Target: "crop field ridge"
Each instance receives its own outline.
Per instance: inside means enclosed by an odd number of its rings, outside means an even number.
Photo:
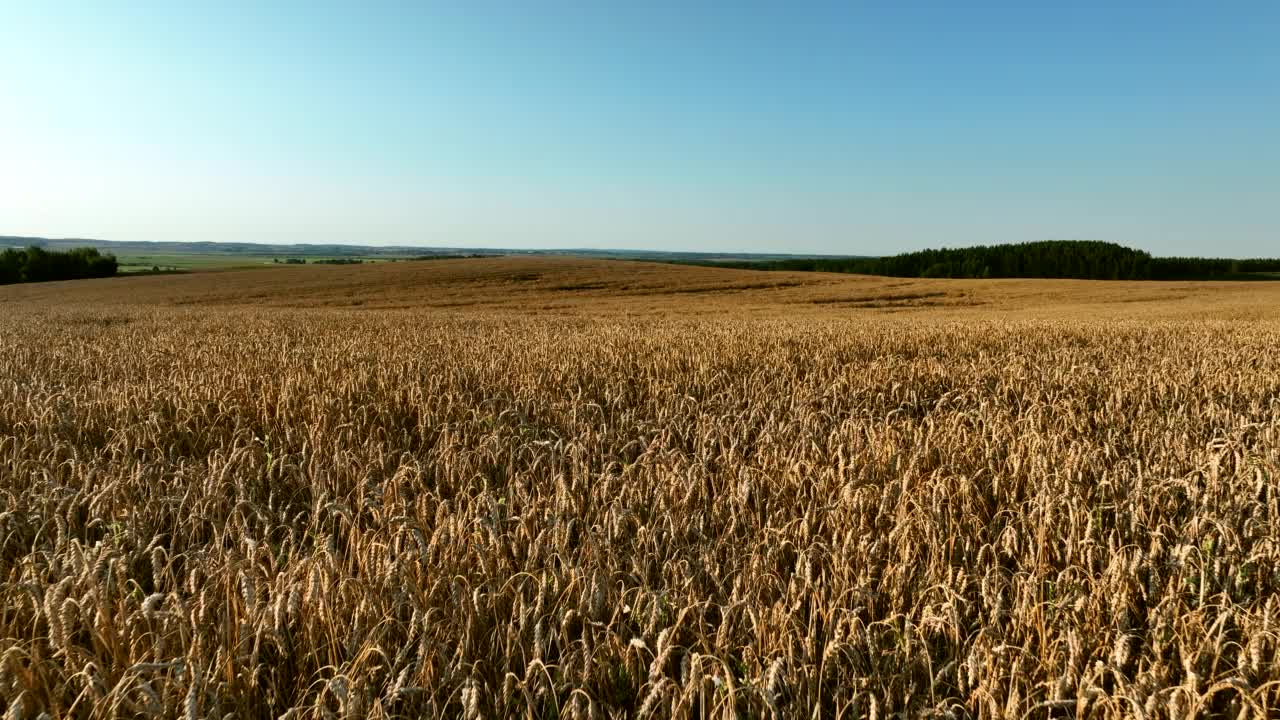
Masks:
[[[110,279],[0,287],[0,695],[10,718],[308,718],[1268,718],[1280,713],[1280,295],[1270,284],[915,280],[689,267],[567,258],[492,258]]]

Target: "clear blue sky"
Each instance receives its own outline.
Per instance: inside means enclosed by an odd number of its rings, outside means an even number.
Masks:
[[[1202,2],[695,2],[175,2],[133,3],[0,0],[0,234],[194,241],[327,242],[509,247],[593,247],[884,254],[923,247],[1063,238],[1104,239],[1164,254],[1280,255],[1280,1]]]

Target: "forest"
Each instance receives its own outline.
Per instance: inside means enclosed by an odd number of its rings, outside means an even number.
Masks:
[[[77,248],[65,251],[46,250],[40,247],[32,246],[24,249],[9,248],[0,253],[0,284],[109,277],[115,275],[118,267],[116,258],[112,255],[104,255],[94,248]]]
[[[1101,241],[1039,241],[1026,243],[956,248],[932,249],[877,258],[849,258],[791,259],[756,262],[719,262],[714,265],[751,269],[855,273],[899,277],[944,278],[1049,278],[1147,280],[1257,279],[1268,277],[1267,273],[1280,273],[1280,259],[1227,259],[1184,257],[1155,257],[1147,252]]]

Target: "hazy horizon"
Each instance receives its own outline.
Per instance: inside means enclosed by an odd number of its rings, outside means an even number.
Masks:
[[[392,4],[226,4],[195,9],[160,4],[4,3],[0,0],[0,91],[9,108],[0,118],[6,170],[0,174],[0,234],[130,241],[301,243],[532,249],[581,249],[885,255],[924,248],[1059,239],[1101,239],[1163,255],[1238,257],[1279,255],[1280,128],[1280,4],[1262,2],[1087,3],[1051,8],[996,3],[975,7],[923,3],[699,5],[658,2],[640,7],[582,7],[555,1],[536,8],[501,2],[405,9]]]
[[[0,232],[0,237],[35,238],[58,242],[76,241],[122,243],[151,243],[184,245],[196,243],[206,243],[230,245],[260,245],[264,247],[312,246],[316,247],[335,246],[366,247],[371,249],[400,247],[414,249],[515,251],[522,253],[552,252],[557,253],[577,251],[623,253],[681,253],[723,255],[773,255],[869,257],[880,257],[926,249],[956,249],[991,243],[974,243],[962,244],[945,242],[887,253],[839,252],[810,252],[779,250],[737,250],[730,248],[715,250],[701,250],[693,248],[675,250],[641,246],[580,245],[576,246],[532,246],[520,247],[496,244],[481,245],[441,244],[436,245],[418,244],[349,242],[338,240],[327,242],[293,242],[214,240],[139,240],[86,236],[22,235]],[[1268,255],[1228,255],[1214,252],[1211,248],[1203,252],[1177,255],[1194,257],[1226,259],[1259,259],[1280,256],[1280,250],[1274,250]],[[1095,238],[1043,238],[1038,240],[1016,241],[1001,244],[1046,241],[1091,241]],[[1150,251],[1150,249],[1121,242],[1117,244],[1148,253],[1155,257],[1176,255]]]

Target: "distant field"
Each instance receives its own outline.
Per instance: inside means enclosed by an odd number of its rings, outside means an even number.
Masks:
[[[914,319],[1032,317],[1059,317],[1085,313],[1088,317],[1273,318],[1280,312],[1280,284],[1239,282],[909,279],[806,272],[760,271],[567,257],[521,256],[417,262],[383,262],[360,265],[276,265],[266,256],[253,259],[253,268],[183,276],[139,277],[3,287],[0,304],[30,302],[85,302],[106,306],[252,306],[257,307],[467,310],[583,316],[654,314],[680,316],[716,314],[727,315],[849,318],[904,313]]]
[[[117,255],[117,259],[120,264],[120,272],[126,273],[143,272],[158,268],[162,270],[199,270],[251,268],[278,266],[272,260],[279,260],[282,264],[287,258],[300,256],[214,253],[126,254]],[[351,256],[305,256],[307,263],[340,257],[346,259]],[[387,257],[355,257],[366,263],[388,261]]]
[[[22,717],[559,718],[1108,718],[1277,717],[1280,695],[1280,283],[914,280],[561,258],[521,257],[347,266],[301,266],[0,287],[0,692]]]

